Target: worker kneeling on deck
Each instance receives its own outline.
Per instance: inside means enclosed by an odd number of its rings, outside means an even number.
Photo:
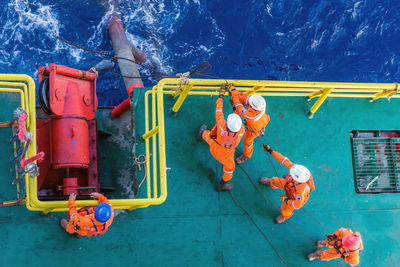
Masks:
[[[295,209],[299,209],[308,201],[311,190],[315,190],[313,179],[309,170],[304,166],[293,163],[286,157],[282,156],[279,152],[273,151],[269,146],[264,144],[263,146],[264,150],[271,154],[275,159],[289,169],[291,171],[281,178],[279,177],[275,177],[271,178],[263,177],[258,180],[258,183],[268,185],[274,189],[279,188],[285,191],[285,195],[281,195],[282,205],[280,209],[281,213],[275,220],[277,223],[281,223],[292,216]]]
[[[253,145],[254,139],[260,136],[264,136],[265,128],[270,121],[270,117],[265,113],[266,109],[266,104],[265,100],[262,96],[256,95],[249,95],[244,93],[238,92],[234,86],[232,84],[228,87],[232,100],[233,104],[233,108],[244,118],[246,131],[243,139],[244,149],[243,154],[235,160],[237,164],[241,164],[247,160],[252,156],[253,150]],[[243,107],[247,105],[247,109]]]
[[[85,207],[78,210],[76,204],[75,205],[76,194],[72,193],[69,197],[69,210],[67,214],[69,221],[63,218],[60,222],[61,227],[65,229],[68,233],[77,235],[77,237],[84,236],[88,236],[101,235],[106,232],[113,221],[114,213],[114,209],[107,198],[101,194],[96,192],[94,192],[89,195],[94,199],[98,198],[98,203],[97,207]]]
[[[223,190],[228,191],[233,188],[233,184],[227,183],[231,180],[235,167],[234,157],[235,149],[238,145],[244,133],[244,130],[241,119],[238,115],[233,113],[228,116],[227,120],[224,119],[223,108],[223,98],[227,87],[224,84],[220,89],[218,98],[216,104],[216,124],[211,131],[207,130],[207,126],[205,125],[200,126],[198,137],[198,141],[202,138],[209,144],[211,155],[223,165],[223,174],[222,179],[217,188],[219,192]]]
[[[327,235],[325,240],[321,240],[317,241],[316,246],[321,248],[322,247],[327,247],[331,248],[323,251],[319,249],[308,255],[308,260],[312,261],[318,258],[323,261],[328,261],[333,259],[342,258],[348,263],[353,266],[358,265],[359,263],[359,254],[362,249],[363,251],[363,244],[360,232],[354,232],[350,229],[341,228],[333,234]]]

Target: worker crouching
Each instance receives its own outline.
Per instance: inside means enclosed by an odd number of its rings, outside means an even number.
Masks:
[[[228,116],[226,121],[224,118],[223,109],[223,98],[226,91],[226,87],[224,84],[220,89],[218,98],[216,102],[216,124],[211,131],[207,130],[207,126],[205,125],[200,126],[199,132],[197,137],[198,141],[202,138],[208,143],[212,156],[223,165],[223,176],[217,188],[218,191],[228,191],[234,188],[232,184],[228,183],[231,179],[235,168],[234,153],[244,133],[244,129],[240,117],[236,114],[233,113]]]
[[[284,175],[282,178],[278,177],[269,178],[263,177],[258,180],[258,183],[268,185],[274,189],[278,188],[284,190],[285,195],[281,195],[282,206],[280,208],[281,214],[274,220],[278,223],[281,223],[292,216],[295,209],[299,209],[308,201],[311,191],[316,189],[315,188],[312,176],[309,170],[304,166],[293,163],[286,157],[282,156],[279,152],[273,151],[269,146],[264,144],[263,146],[264,150],[271,154],[276,160],[290,170],[288,174]]]
[[[348,263],[353,266],[358,265],[360,260],[359,259],[359,254],[362,249],[363,251],[363,244],[360,232],[354,232],[353,233],[351,229],[341,228],[333,234],[327,235],[325,240],[319,240],[316,245],[319,247],[327,247],[331,248],[323,251],[319,249],[308,255],[308,260],[312,261],[319,258],[322,261],[328,261],[333,259],[342,258]]]
[[[76,204],[75,205],[76,194],[72,193],[69,197],[69,210],[67,214],[69,221],[63,218],[60,222],[61,227],[65,229],[68,233],[72,234],[76,234],[77,237],[84,236],[88,236],[101,235],[106,232],[113,221],[114,213],[114,209],[107,198],[101,194],[96,192],[94,192],[89,195],[94,199],[98,198],[98,203],[97,207],[85,207],[78,210]]]
[[[270,116],[266,114],[266,104],[265,100],[262,96],[256,95],[249,95],[244,93],[238,92],[234,86],[231,85],[227,88],[231,96],[233,108],[235,109],[238,114],[244,118],[244,122],[246,130],[243,140],[244,149],[242,155],[236,159],[236,164],[241,164],[247,160],[252,156],[254,139],[260,136],[264,136],[265,128],[270,120]],[[245,105],[247,108],[246,110]]]

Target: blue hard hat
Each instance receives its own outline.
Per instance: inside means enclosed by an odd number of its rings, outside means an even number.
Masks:
[[[111,216],[111,208],[109,204],[105,203],[101,202],[103,203],[99,203],[95,211],[95,218],[98,222],[103,223],[107,222],[108,220]]]

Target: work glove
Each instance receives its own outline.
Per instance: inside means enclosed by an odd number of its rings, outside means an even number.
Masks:
[[[265,135],[265,127],[261,130],[260,131],[260,135],[263,136]]]
[[[69,200],[75,200],[76,198],[76,194],[75,193],[71,193],[69,196]]]
[[[282,195],[281,193],[280,198],[280,199],[282,202],[286,202],[287,198],[286,195]]]
[[[219,93],[219,97],[223,97],[226,91],[225,85],[222,85],[220,88]]]
[[[263,144],[263,148],[265,151],[270,153],[271,155],[273,151],[267,144]]]

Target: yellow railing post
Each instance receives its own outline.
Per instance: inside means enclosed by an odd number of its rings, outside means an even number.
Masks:
[[[189,93],[193,85],[189,84],[190,85],[185,85],[181,88],[182,92],[180,93],[179,97],[176,102],[172,108],[172,111],[176,113],[179,109],[184,101],[186,97]]]
[[[395,83],[395,88],[390,90],[386,89],[381,92],[376,94],[369,102],[373,102],[375,100],[380,98],[385,97],[390,101],[391,97],[396,94],[397,94],[398,90],[398,85],[399,84]]]
[[[266,87],[264,86],[254,86],[254,87],[246,92],[247,94],[251,95],[255,93],[260,90],[264,89]]]
[[[310,111],[309,119],[313,118],[313,117],[315,113],[319,108],[331,92],[334,88],[325,88],[327,89],[322,89],[318,94],[314,93],[309,97],[309,99],[313,98],[319,95],[319,94],[321,95],[311,108]]]
[[[151,137],[159,132],[159,126],[156,127],[142,135],[142,139],[145,140]]]

